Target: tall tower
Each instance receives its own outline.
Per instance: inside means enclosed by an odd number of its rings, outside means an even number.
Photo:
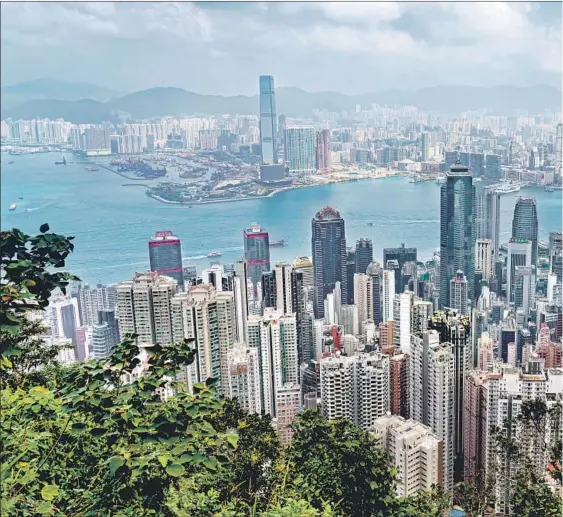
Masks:
[[[430,154],[430,137],[429,133],[425,132],[421,134],[421,157],[423,162],[429,160]]]
[[[538,216],[536,198],[526,198],[520,197],[516,202],[512,224],[512,239],[530,239],[532,246],[532,265],[537,266],[538,246]]]
[[[261,281],[262,273],[270,270],[269,234],[258,223],[253,223],[250,227],[243,230],[244,248],[244,253],[247,265],[247,277],[256,287],[256,283]]]
[[[285,137],[286,149],[285,154],[290,173],[310,175],[315,174],[316,170],[316,133],[313,126],[302,126],[298,127],[290,127],[286,129]]]
[[[440,263],[440,307],[450,307],[449,292],[449,283],[459,269],[466,275],[468,285],[468,294],[472,299],[474,291],[474,260],[475,236],[473,215],[475,203],[475,190],[469,170],[458,161],[451,168],[447,176],[446,183],[441,186]]]
[[[275,102],[274,80],[273,76],[260,76],[259,80],[260,98],[260,136],[262,164],[269,165],[274,165],[278,163],[278,154],[279,146],[278,142],[277,121]]]
[[[381,304],[381,270],[380,266],[378,262],[373,262],[368,265],[366,272],[372,279],[372,288],[373,310],[373,318],[375,325],[379,325],[382,321]]]
[[[316,170],[330,170],[332,166],[331,155],[331,139],[330,130],[326,129],[317,132],[316,153]]]
[[[365,274],[369,265],[373,260],[373,245],[371,239],[364,238],[360,238],[356,243],[355,252],[355,259],[356,273]]]
[[[382,313],[381,318],[382,322],[386,323],[394,320],[393,305],[395,294],[395,271],[393,270],[384,269],[382,276],[382,295],[381,299]]]
[[[559,184],[561,184],[563,173],[563,124],[559,123],[556,128],[555,157],[556,164],[555,169],[556,179]]]
[[[334,291],[336,282],[340,282],[341,296],[343,300],[347,300],[347,289],[346,261],[347,255],[345,229],[345,223],[338,211],[331,207],[327,206],[317,212],[312,221],[312,249],[315,290],[314,310],[316,318],[324,318],[324,300],[326,296]]]
[[[451,307],[463,315],[468,316],[468,309],[467,300],[468,296],[467,289],[467,280],[461,270],[457,270],[456,274],[450,281],[450,303]]]
[[[182,263],[181,243],[179,238],[175,236],[169,231],[159,231],[148,241],[149,250],[150,270],[172,278],[176,280],[181,290],[184,288],[184,281]]]

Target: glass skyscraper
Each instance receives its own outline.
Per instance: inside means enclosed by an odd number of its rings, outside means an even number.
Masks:
[[[532,244],[532,265],[537,266],[538,246],[538,218],[536,198],[526,198],[520,197],[516,202],[512,224],[512,239],[529,239]]]
[[[347,253],[344,220],[334,208],[327,206],[317,212],[312,221],[312,250],[315,292],[314,307],[315,318],[324,318],[324,300],[326,295],[333,292],[336,282],[340,282],[341,288],[341,300],[347,300]]]
[[[262,273],[270,271],[269,235],[258,223],[253,223],[250,227],[243,230],[244,249],[244,253],[247,265],[247,277],[253,284],[255,289],[257,282],[262,282]]]
[[[156,235],[149,240],[149,251],[150,267],[151,271],[155,271],[162,275],[170,277],[176,280],[180,289],[183,290],[184,285],[184,281],[182,263],[181,244],[179,238],[175,236],[169,231],[156,232]]]
[[[304,126],[300,127],[291,127],[286,129],[285,142],[286,146],[285,155],[289,168],[289,173],[315,174],[316,170],[316,133],[313,126]]]
[[[260,98],[260,136],[262,164],[267,165],[271,165],[278,164],[278,155],[279,147],[277,129],[277,120],[275,103],[274,76],[260,76],[259,80]]]
[[[450,282],[458,270],[462,271],[467,280],[468,294],[473,299],[474,287],[474,265],[475,231],[474,226],[475,188],[468,168],[457,161],[447,174],[446,182],[441,187],[440,240],[440,307],[450,307]]]

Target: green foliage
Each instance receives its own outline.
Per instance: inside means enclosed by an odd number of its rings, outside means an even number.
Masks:
[[[560,517],[563,513],[563,505],[560,497],[555,493],[551,489],[540,476],[535,473],[533,468],[522,468],[516,480],[515,490],[513,491],[511,504],[512,508],[512,515],[520,517]]]
[[[25,320],[25,313],[31,310],[43,309],[47,307],[49,298],[54,290],[59,289],[64,292],[69,282],[77,278],[65,272],[52,272],[52,269],[64,268],[67,256],[73,250],[72,237],[66,237],[49,232],[49,226],[45,224],[41,226],[39,235],[31,237],[16,229],[0,232],[0,247],[2,274],[0,289],[1,296],[0,315],[0,326],[3,332],[17,333]]]
[[[386,516],[396,503],[394,488],[394,472],[388,465],[387,458],[369,434],[345,420],[326,420],[317,413],[306,411],[298,419],[294,426],[295,430],[291,445],[287,452],[288,463],[287,478],[297,492],[310,501],[312,505],[320,510],[328,502],[347,515],[361,517]]]

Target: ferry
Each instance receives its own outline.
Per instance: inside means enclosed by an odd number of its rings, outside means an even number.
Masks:
[[[99,169],[95,167],[86,167],[85,170],[93,172],[91,171],[99,171]]]
[[[521,186],[517,184],[504,184],[496,188],[496,192],[499,194],[504,194],[515,193],[521,190]]]
[[[17,207],[18,206],[14,203],[12,203],[9,207],[10,212],[11,211],[14,211]]]
[[[217,251],[213,251],[215,252],[208,253],[207,256],[209,258],[213,258],[222,256],[222,253]]]
[[[272,242],[268,245],[271,247],[281,247],[285,246],[285,240],[281,239],[282,240]]]

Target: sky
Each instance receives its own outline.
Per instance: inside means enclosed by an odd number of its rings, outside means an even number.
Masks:
[[[12,3],[1,2],[1,72],[2,86],[41,77],[94,83],[124,92],[130,92],[157,86],[174,86],[205,94],[256,94],[259,74],[274,75],[277,86],[294,86],[310,91],[328,90],[351,94],[393,89],[412,90],[427,86],[456,85],[490,86],[504,84],[522,86],[545,84],[561,87],[562,44],[561,35],[561,3],[448,2],[444,3],[402,2],[375,3],[335,2],[300,3],[238,2],[159,3],[153,2],[90,2],[62,3],[52,2]]]

